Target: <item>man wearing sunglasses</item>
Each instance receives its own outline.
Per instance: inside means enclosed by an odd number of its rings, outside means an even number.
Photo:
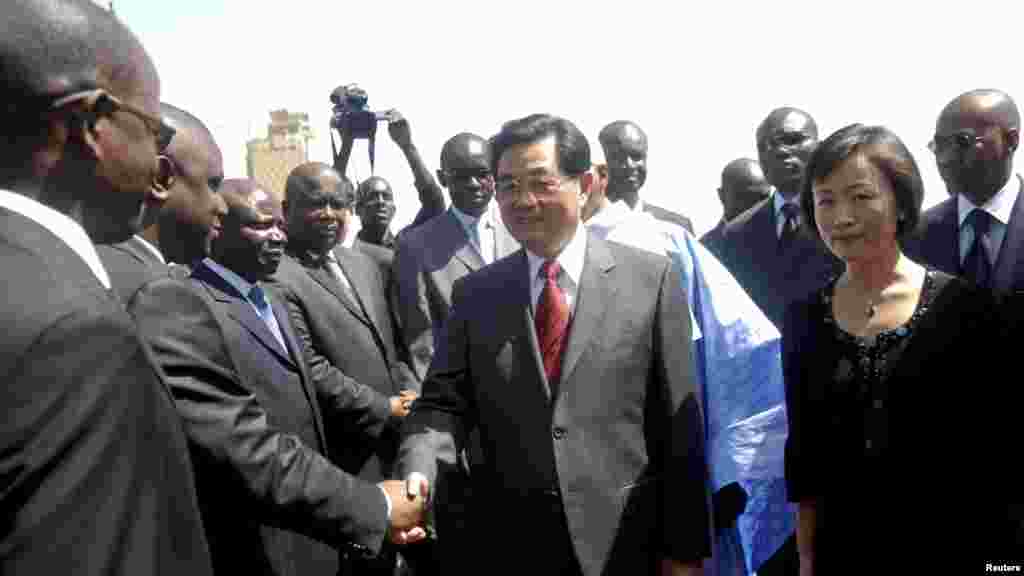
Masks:
[[[6,0],[2,11],[7,33],[0,35],[0,121],[5,135],[0,140],[0,263],[5,271],[5,296],[0,312],[3,327],[0,445],[0,503],[4,519],[0,532],[0,573],[110,575],[161,574],[212,574],[207,542],[197,507],[193,471],[180,421],[169,392],[163,387],[129,315],[110,291],[110,281],[92,242],[122,242],[137,232],[151,204],[158,154],[172,132],[159,119],[160,82],[155,67],[138,40],[109,13],[86,0]]]
[[[168,146],[158,158],[159,168],[158,176],[154,182],[152,195],[159,204],[147,214],[144,230],[125,242],[97,247],[101,260],[108,271],[113,285],[125,303],[129,302],[134,293],[148,281],[167,274],[168,263],[186,266],[209,255],[212,242],[220,233],[222,219],[226,214],[226,206],[217,192],[224,177],[222,154],[208,128],[197,118],[186,111],[166,103],[161,103],[161,112],[165,123],[174,129],[175,133]]]
[[[935,136],[929,145],[950,197],[922,214],[918,233],[907,241],[906,252],[912,259],[951,274],[967,277],[980,286],[1002,292],[1024,288],[1024,203],[1021,198],[1022,179],[1013,172],[1013,156],[1019,144],[1020,116],[1016,105],[1010,96],[1001,91],[986,89],[967,92],[952,100],[942,111],[936,123]]]
[[[446,141],[441,154],[441,168],[437,173],[439,181],[449,192],[452,204],[448,211],[400,235],[394,263],[394,305],[403,340],[410,352],[412,364],[418,379],[424,378],[434,352],[435,339],[448,315],[452,286],[457,279],[517,250],[518,245],[508,232],[491,206],[494,190],[489,143],[482,137],[468,133],[461,133]]]

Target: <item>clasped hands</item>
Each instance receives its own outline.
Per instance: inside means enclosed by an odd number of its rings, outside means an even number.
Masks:
[[[397,480],[389,480],[378,484],[386,492],[391,503],[388,535],[391,542],[401,545],[419,542],[427,538],[426,521],[426,515],[429,502],[429,483],[424,475],[417,473],[411,473],[405,481]]]

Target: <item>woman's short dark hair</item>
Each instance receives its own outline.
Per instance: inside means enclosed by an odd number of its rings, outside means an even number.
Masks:
[[[493,173],[497,175],[497,167],[501,156],[508,147],[534,143],[551,136],[555,137],[559,169],[563,175],[578,176],[588,171],[591,167],[589,143],[586,138],[572,122],[562,118],[546,114],[535,114],[507,122],[503,125],[499,133],[491,139],[492,151]]]
[[[807,225],[817,233],[817,227],[814,217],[813,183],[825,179],[847,159],[857,153],[863,154],[891,183],[899,216],[896,239],[901,240],[917,227],[924,195],[923,184],[917,164],[912,155],[900,138],[885,126],[866,126],[862,124],[852,124],[835,132],[817,146],[810,159],[806,169],[800,196],[801,206]]]

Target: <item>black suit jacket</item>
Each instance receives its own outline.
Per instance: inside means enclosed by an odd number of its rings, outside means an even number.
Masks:
[[[829,252],[814,230],[802,229],[795,239],[784,249],[780,247],[773,199],[771,195],[728,223],[723,235],[721,260],[768,318],[781,330],[786,306],[823,286],[832,277],[841,273],[844,265]]]
[[[0,431],[0,574],[152,575],[212,575],[209,553],[198,510],[192,468],[182,427],[169,392],[160,381],[147,349],[140,342],[131,319],[115,296],[105,290],[82,259],[48,230],[20,214],[0,208],[0,264],[5,272],[5,298],[0,307],[0,321],[5,328],[0,343],[0,403],[4,408]]]
[[[648,203],[644,201],[644,211],[649,213],[656,219],[676,224],[684,228],[692,234],[694,233],[692,223],[688,217]]]
[[[134,237],[124,242],[111,245],[98,245],[96,248],[102,262],[109,275],[113,287],[123,302],[127,304],[138,289],[148,282],[167,275],[168,266],[149,251],[138,238]]]
[[[396,335],[381,272],[373,260],[360,252],[340,247],[334,249],[339,265],[347,276],[358,301],[354,302],[344,294],[341,286],[323,267],[323,262],[308,256],[290,255],[283,261],[276,275],[277,292],[287,306],[291,323],[307,354],[306,359],[313,374],[335,368],[356,381],[373,389],[383,397],[397,396],[403,388],[419,391],[420,385],[396,347]],[[397,448],[397,425],[385,431],[378,442],[372,444],[348,442],[331,447],[337,462],[345,469],[374,481],[389,477]],[[327,427],[334,425],[345,435],[343,422],[328,422]]]
[[[961,275],[957,197],[952,197],[924,212],[921,216],[918,228],[904,243],[904,251],[911,259],[955,276]],[[1021,190],[1014,204],[1011,215],[993,272],[993,288],[999,292],[1024,291],[1024,180],[1021,180]]]
[[[660,556],[687,561],[708,556],[710,536],[703,430],[691,357],[691,328],[679,272],[664,257],[590,237],[559,383],[548,382],[542,367],[531,309],[528,263],[522,250],[456,282],[453,294],[453,308],[420,398],[405,424],[399,462],[400,478],[416,470],[433,479],[449,468],[472,430],[480,432],[484,458],[473,462],[473,476],[481,491],[482,517],[501,525],[502,532],[515,535],[515,553],[509,554],[506,538],[483,538],[467,549],[502,574],[546,574],[544,551],[552,547],[538,537],[548,520],[535,503],[550,492],[559,495],[570,533],[561,537],[571,542],[585,574],[651,574]],[[476,532],[489,533],[485,523]]]
[[[284,304],[271,296],[271,304],[288,347],[284,350],[246,299],[204,263],[198,263],[188,280],[168,278],[151,282],[138,291],[131,305],[143,336],[149,341],[166,373],[192,445],[204,522],[218,574],[332,575],[337,571],[337,554],[332,548],[350,543],[362,550],[379,551],[387,525],[385,497],[377,487],[357,480],[331,464],[325,456],[329,442],[322,412],[332,417],[353,417],[374,438],[388,419],[387,407],[374,402],[369,390],[333,373],[310,374],[301,347],[290,326]]]

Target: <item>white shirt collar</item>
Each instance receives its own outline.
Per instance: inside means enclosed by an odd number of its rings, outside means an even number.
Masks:
[[[587,238],[587,233],[582,223],[578,223],[577,227],[572,238],[555,259],[574,286],[579,286],[585,259]],[[545,259],[534,254],[530,250],[525,249],[527,255],[531,285],[539,278],[540,269]]]
[[[208,267],[220,276],[242,294],[245,298],[251,302],[249,294],[254,285],[243,278],[231,270],[223,266],[208,256],[203,261]]]
[[[145,249],[161,261],[162,263],[167,264],[167,262],[160,250],[141,235],[137,234],[133,237],[140,242]]]
[[[111,287],[111,282],[107,272],[102,264],[94,245],[81,225],[66,215],[38,201],[18,193],[0,189],[0,206],[18,213],[42,226],[62,241],[70,248],[86,263],[97,279],[108,291]]]
[[[644,200],[642,198],[638,198],[636,204],[631,210],[636,213],[640,213],[644,212],[645,206]],[[627,206],[628,208],[628,203]]]
[[[1008,225],[1014,205],[1019,194],[1020,182],[1016,176],[1011,176],[1001,190],[982,206],[977,206],[962,193],[957,195],[958,215],[958,225],[962,227],[966,219],[975,208],[979,208],[987,212],[1003,225]]]

